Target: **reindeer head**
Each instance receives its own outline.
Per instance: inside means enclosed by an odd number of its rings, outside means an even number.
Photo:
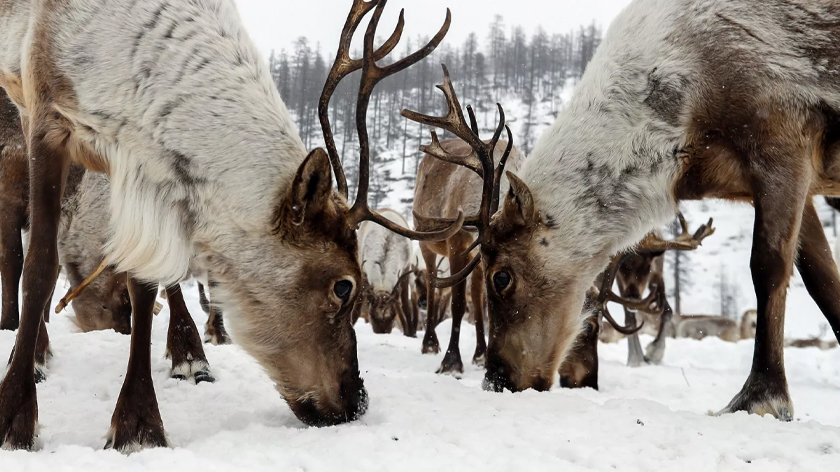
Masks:
[[[352,314],[363,285],[356,232],[362,221],[371,221],[404,236],[417,239],[443,240],[460,230],[462,220],[440,232],[418,233],[399,226],[370,209],[368,201],[370,155],[366,119],[371,93],[379,81],[409,67],[431,53],[444,37],[450,22],[449,13],[443,27],[422,50],[382,68],[376,63],[397,47],[404,25],[402,14],[394,33],[379,49],[374,49],[374,37],[386,0],[355,0],[340,39],[340,46],[319,102],[319,114],[328,150],[315,149],[304,160],[276,208],[270,234],[254,235],[245,229],[224,242],[237,247],[237,260],[231,260],[209,247],[199,252],[199,264],[212,268],[210,275],[216,283],[220,299],[228,301],[232,333],[238,342],[263,365],[298,418],[311,425],[330,425],[356,419],[366,411],[368,399],[359,371],[355,335],[352,325]],[[331,97],[342,78],[361,69],[356,118],[360,146],[358,195],[352,207],[348,203],[348,188],[330,126],[328,108]],[[352,37],[363,18],[374,10],[365,34],[363,59],[351,59],[349,54]],[[338,189],[333,188],[333,171]]]
[[[755,339],[757,326],[757,310],[751,309],[743,313],[740,325],[740,329],[741,339]],[[823,332],[819,337],[821,338],[824,334]]]
[[[130,334],[132,309],[127,286],[127,274],[123,272],[117,272],[113,266],[109,266],[82,291],[72,302],[77,324],[83,331],[103,330],[112,329],[123,334]],[[65,263],[65,268],[70,283],[74,286],[79,286],[85,278],[75,263]]]
[[[432,130],[432,144],[420,148],[426,153],[455,164],[466,167],[480,175],[484,183],[479,214],[466,218],[466,225],[477,227],[480,234],[467,253],[480,245],[480,253],[459,273],[445,279],[433,280],[437,287],[447,287],[463,281],[476,266],[483,261],[491,327],[484,387],[494,391],[528,389],[547,390],[552,386],[558,367],[580,331],[586,315],[581,309],[593,280],[609,258],[609,253],[581,256],[563,253],[565,247],[577,247],[573,244],[557,246],[567,233],[555,222],[546,220],[540,212],[528,186],[514,174],[508,172],[509,190],[500,203],[501,176],[512,147],[512,136],[508,128],[508,148],[495,169],[493,152],[505,127],[503,111],[499,105],[500,122],[492,139],[487,142],[481,141],[473,110],[468,106],[469,123],[464,116],[444,65],[444,83],[438,87],[445,95],[449,111],[444,117],[428,116],[405,110],[403,116],[420,123],[449,131],[470,145],[473,151],[466,155],[458,155],[445,150]],[[433,230],[452,221],[414,215],[419,227]],[[648,240],[651,251],[659,250],[656,241],[664,247],[676,242]],[[606,307],[606,298],[612,291],[602,291],[596,295],[601,307]],[[631,306],[641,306],[653,300],[625,300]],[[611,287],[618,266],[613,264],[609,282]]]

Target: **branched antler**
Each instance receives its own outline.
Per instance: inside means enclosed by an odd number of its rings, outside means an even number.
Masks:
[[[631,310],[640,311],[655,315],[661,315],[665,306],[665,294],[663,288],[655,284],[649,286],[649,296],[642,300],[622,297],[614,292],[612,288],[619,269],[624,260],[630,253],[625,252],[614,256],[610,264],[600,277],[600,286],[592,288],[590,292],[595,309],[601,311],[604,316],[617,331],[627,335],[637,333],[643,326],[643,322],[637,327],[626,327],[618,324],[610,314],[607,305],[609,301],[620,304]],[[653,233],[648,234],[636,248],[634,252],[646,254],[663,253],[669,250],[689,251],[697,249],[706,237],[714,234],[713,219],[702,225],[692,234],[683,215],[679,212],[678,217],[681,227],[681,234],[672,240],[665,240]]]
[[[478,214],[465,218],[463,224],[477,228],[479,235],[463,254],[467,255],[486,241],[486,235],[492,215],[498,211],[501,180],[507,160],[513,148],[513,138],[511,130],[506,124],[504,109],[497,103],[500,118],[499,123],[491,140],[485,142],[480,137],[476,116],[471,106],[467,107],[469,123],[465,117],[451,81],[447,66],[443,65],[444,83],[437,86],[444,94],[449,109],[444,116],[431,116],[404,109],[402,115],[411,120],[435,128],[440,128],[450,132],[468,144],[472,150],[467,155],[451,153],[442,147],[435,130],[431,131],[431,144],[421,146],[421,150],[437,158],[471,170],[480,176],[483,181],[481,202]],[[481,261],[480,252],[458,273],[446,278],[433,278],[432,282],[435,287],[442,288],[450,287],[465,280]],[[415,213],[414,215],[419,227],[434,230],[446,227],[458,221],[453,219],[424,217]],[[503,131],[507,132],[508,141],[506,149],[497,166],[494,161],[495,150]]]
[[[702,225],[691,235],[689,231],[688,225],[683,215],[679,212],[678,217],[681,227],[681,234],[672,240],[665,240],[653,233],[648,234],[639,244],[637,248],[637,252],[644,253],[663,252],[669,250],[689,251],[697,249],[702,243],[704,239],[716,232],[713,226],[713,217],[706,224]]]
[[[347,198],[348,194],[346,179],[336,147],[330,123],[328,110],[330,100],[341,80],[354,71],[361,70],[362,74],[356,105],[356,121],[360,150],[358,193],[354,203],[348,214],[348,223],[354,228],[364,221],[372,221],[398,234],[412,239],[438,241],[454,236],[461,228],[465,219],[462,213],[446,227],[427,232],[413,231],[394,223],[370,208],[368,200],[370,169],[370,145],[366,121],[371,95],[376,85],[384,79],[408,68],[431,54],[447,34],[451,20],[451,14],[448,8],[444,24],[436,35],[422,48],[406,57],[386,66],[380,66],[376,63],[392,52],[400,41],[404,26],[404,11],[401,11],[397,26],[387,41],[377,49],[373,48],[377,28],[387,0],[355,0],[342,32],[336,57],[319,100],[319,115],[330,160],[335,173],[339,192]],[[350,58],[350,48],[353,36],[362,20],[373,9],[373,14],[364,35],[363,58],[355,59]]]

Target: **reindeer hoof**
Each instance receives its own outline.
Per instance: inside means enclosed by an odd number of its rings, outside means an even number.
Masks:
[[[158,447],[168,447],[168,443],[161,423],[159,428],[152,424],[137,425],[137,430],[131,434],[119,433],[113,426],[107,435],[104,449],[114,449],[122,453],[127,454],[139,451],[143,449]]]
[[[211,332],[207,331],[209,332],[205,332],[204,342],[205,344],[220,345],[225,345],[232,344],[231,340],[227,333],[223,331],[220,333],[215,331]]]
[[[203,382],[214,383],[216,379],[209,370],[203,370],[195,373],[194,377],[196,384]]]
[[[214,382],[215,379],[211,372],[209,365],[205,360],[189,360],[177,364],[173,363],[170,373],[170,377],[177,380],[187,380],[191,378],[195,379],[195,383],[206,382]]]
[[[742,389],[729,404],[726,408],[717,413],[716,416],[733,412],[742,411],[763,416],[769,414],[782,421],[788,422],[792,421],[794,412],[793,405],[787,390],[786,386],[773,386],[779,381],[768,382],[764,379],[753,380],[752,374]]]
[[[435,372],[438,374],[451,375],[460,378],[460,374],[463,374],[464,370],[462,360],[461,362],[460,353],[452,354],[449,351],[444,358],[439,369]]]
[[[45,382],[47,380],[46,369],[44,366],[37,366],[37,364],[34,370],[34,375],[36,384]]]
[[[486,361],[486,353],[482,353],[480,354],[476,353],[473,358],[472,361],[473,364],[480,367],[485,367]]]
[[[131,383],[130,379],[123,387],[111,420],[111,427],[106,435],[105,449],[115,449],[123,453],[135,452],[145,448],[158,447],[168,447],[168,445],[154,390],[151,381]]]
[[[664,351],[660,349],[656,349],[649,345],[646,351],[646,360],[649,364],[656,365],[661,365],[664,357]]]
[[[7,377],[0,385],[0,443],[3,449],[20,450],[30,450],[34,449],[37,424],[37,402],[34,385],[21,385],[22,381],[12,381]]]

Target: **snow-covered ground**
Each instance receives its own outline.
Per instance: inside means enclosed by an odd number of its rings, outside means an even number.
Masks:
[[[597,470],[655,471],[738,470],[833,470],[840,461],[840,350],[792,349],[785,351],[791,392],[796,408],[794,423],[740,414],[711,418],[706,412],[723,407],[741,386],[749,370],[753,343],[727,344],[717,340],[670,342],[663,367],[625,368],[626,345],[601,345],[601,392],[555,389],[549,393],[494,394],[480,390],[481,370],[471,365],[462,379],[433,374],[441,357],[420,355],[420,340],[393,335],[374,335],[364,322],[357,326],[361,370],[371,397],[370,411],[356,423],[321,429],[306,427],[294,417],[259,366],[236,346],[205,346],[218,382],[198,385],[168,378],[168,362],[163,357],[168,316],[167,308],[155,320],[152,351],[155,386],[172,449],[147,450],[127,456],[101,449],[127,365],[129,338],[111,332],[77,333],[67,314],[56,315],[49,327],[55,355],[50,364],[48,381],[38,387],[41,427],[38,452],[0,451],[0,471],[32,471],[84,470],[88,472],[123,470],[186,471],[333,471],[420,470],[424,471]],[[194,287],[184,284],[185,296],[199,326],[204,322]],[[462,338],[464,358],[470,359],[474,346],[473,329],[464,328]],[[0,355],[10,352],[13,333],[0,331]],[[437,329],[445,346],[450,326],[448,321]]]

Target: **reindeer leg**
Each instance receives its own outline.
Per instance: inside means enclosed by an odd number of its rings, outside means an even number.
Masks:
[[[759,148],[763,153],[751,156],[755,210],[754,234],[751,261],[751,272],[756,293],[758,314],[754,356],[751,372],[743,388],[721,413],[740,411],[763,415],[770,414],[781,420],[790,421],[793,417],[793,407],[788,390],[784,365],[784,327],[786,295],[796,255],[797,242],[811,178],[811,162],[812,148],[817,141],[796,136],[787,141],[776,139],[762,140]],[[791,142],[800,145],[801,149],[791,149]]]
[[[466,310],[466,279],[452,287],[451,310],[452,308],[452,323],[451,334],[449,344],[443,360],[440,367],[437,371],[438,374],[460,374],[464,371],[460,353],[459,342],[461,323]],[[451,273],[455,274],[462,270],[468,262],[460,253],[468,246],[461,244],[452,244],[449,255]]]
[[[596,313],[588,318],[584,328],[571,351],[560,367],[559,372],[561,387],[573,389],[580,388],[592,388],[598,391],[598,353],[597,353],[599,330],[600,324]]]
[[[111,427],[107,435],[106,449],[113,448],[123,452],[129,452],[146,447],[166,447],[167,443],[152,380],[150,347],[153,310],[158,288],[154,285],[141,283],[133,278],[129,278],[128,286],[132,304],[133,324],[131,335],[131,352],[126,375],[111,422]]]
[[[799,251],[796,264],[808,292],[820,308],[830,325],[836,338],[840,341],[840,277],[821,223],[812,202],[806,204],[803,216],[802,227],[799,233]]]
[[[415,316],[415,311],[412,306],[412,301],[409,288],[409,279],[405,278],[402,282],[400,289],[400,298],[399,300],[400,310],[402,314],[401,322],[403,322],[403,334],[408,337],[416,337],[417,322]]]
[[[2,254],[2,260],[0,264],[0,283],[2,283],[2,314],[0,318],[0,330],[16,330],[19,325],[19,285],[23,269],[24,259],[24,252],[21,233],[26,219],[26,205],[15,207],[10,203],[4,201],[0,211],[0,250]]]
[[[204,352],[200,335],[185,303],[180,285],[176,284],[166,287],[167,299],[170,309],[170,321],[167,338],[166,357],[172,360],[170,377],[183,380],[194,377],[196,384],[203,381],[212,382],[216,381],[211,372]]]
[[[204,286],[201,282],[197,282],[197,284],[199,295],[199,302],[202,310],[206,314],[210,315],[210,303],[208,298],[207,298]]]
[[[35,383],[35,358],[38,336],[43,317],[44,306],[48,303],[58,274],[58,264],[57,241],[61,199],[69,167],[70,160],[63,143],[66,138],[47,117],[53,115],[47,107],[33,103],[30,119],[33,127],[26,126],[29,142],[29,164],[32,185],[30,186],[31,222],[30,242],[23,272],[23,313],[15,344],[14,352],[6,375],[0,384],[0,437],[3,447],[17,449],[29,449],[33,447],[38,413]]]
[[[663,359],[666,346],[666,341],[668,328],[671,322],[672,314],[672,309],[663,293],[663,312],[660,316],[660,326],[656,338],[646,347],[646,354],[648,362],[656,365],[660,365]]]
[[[634,332],[634,334],[627,336],[628,344],[628,358],[627,365],[630,367],[639,367],[645,363],[645,358],[642,349],[638,334]],[[637,326],[636,313],[637,312],[624,308],[625,316],[625,325],[630,326]]]
[[[207,308],[204,313],[208,313],[208,317],[205,328],[204,342],[216,345],[222,345],[231,344],[231,340],[225,328],[223,320],[223,314],[221,308],[217,305],[213,305],[204,293],[204,287],[199,282],[199,288],[200,302],[203,310],[206,303]],[[212,280],[209,286],[213,287]]]
[[[436,301],[438,292],[432,284],[432,276],[437,276],[436,263],[437,256],[431,250],[427,248],[421,242],[420,246],[421,252],[427,267],[427,310],[426,325],[422,345],[422,354],[436,354],[440,352],[440,345],[435,330],[437,323],[436,317],[437,309]]]
[[[478,266],[471,275],[471,301],[474,312],[475,325],[476,331],[476,349],[472,361],[474,365],[485,366],[487,347],[484,326],[484,314],[485,308],[483,286],[484,281],[483,270]]]

